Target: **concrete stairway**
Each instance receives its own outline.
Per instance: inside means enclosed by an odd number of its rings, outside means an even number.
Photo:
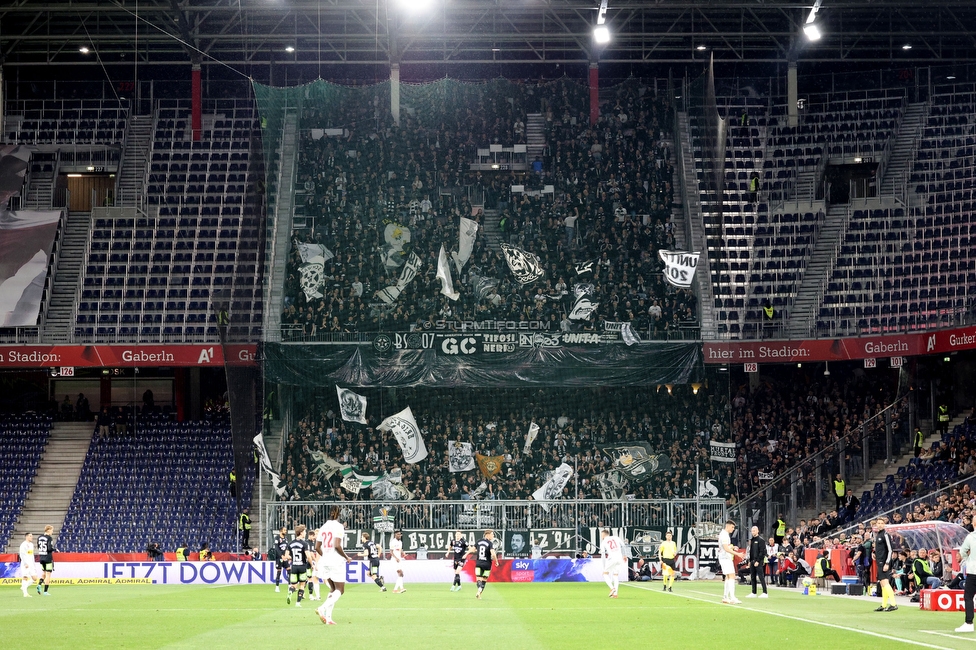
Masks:
[[[56,268],[54,272],[54,279],[49,306],[44,321],[42,340],[46,342],[70,342],[73,325],[72,318],[77,298],[78,281],[84,261],[84,254],[90,231],[91,215],[86,212],[69,212]]]
[[[32,532],[35,536],[41,533],[46,525],[54,525],[55,537],[59,534],[82,468],[92,436],[94,424],[90,422],[74,423],[59,423],[54,424],[28,497],[8,544],[7,553],[16,553],[25,533]]]
[[[890,153],[888,163],[881,181],[880,196],[893,196],[897,186],[907,179],[912,161],[914,157],[916,140],[921,131],[928,113],[928,105],[923,102],[917,102],[909,105],[903,116],[898,133]]]
[[[527,162],[530,168],[536,157],[542,159],[543,153],[546,145],[545,138],[545,117],[540,113],[527,114],[526,125],[526,152]]]
[[[835,205],[828,208],[824,224],[817,238],[815,246],[802,278],[786,327],[788,336],[803,337],[809,335],[816,317],[822,297],[822,286],[834,264],[836,247],[845,233],[848,225],[848,205]]]
[[[294,195],[295,173],[298,142],[297,114],[291,111],[285,114],[276,181],[276,197],[273,215],[269,215],[269,221],[274,224],[273,233],[267,243],[267,251],[266,268],[270,269],[270,276],[267,287],[264,314],[264,333],[277,341],[280,334],[280,321],[283,308],[285,273],[290,246],[294,215]]]
[[[258,466],[250,503],[250,514],[252,522],[252,527],[249,541],[252,547],[256,547],[263,553],[267,552],[270,542],[270,536],[266,536],[265,523],[265,510],[268,504],[274,500],[275,494],[271,479]],[[277,468],[282,440],[282,421],[272,423],[271,432],[265,435],[264,440],[267,451],[273,465]]]
[[[499,226],[500,211],[496,209],[484,209],[481,226],[478,236],[483,238],[485,246],[499,254],[502,252],[499,246],[503,239]]]
[[[57,174],[57,166],[56,161],[52,161],[51,168],[49,171],[35,171],[31,173],[30,180],[24,205],[24,208],[40,210],[50,210],[53,205],[53,199],[55,179]]]
[[[714,339],[718,335],[714,312],[714,299],[706,235],[701,207],[699,183],[695,171],[690,123],[687,113],[682,112],[677,115],[677,132],[675,136],[676,146],[674,150],[675,162],[683,161],[682,165],[676,165],[680,177],[682,202],[685,207],[685,216],[687,220],[687,231],[690,235],[690,240],[686,244],[688,250],[702,252],[696,274],[701,324],[701,335],[703,339]]]
[[[141,206],[145,190],[145,181],[152,141],[153,115],[132,115],[130,119],[116,189],[116,198],[115,205],[122,206]]]

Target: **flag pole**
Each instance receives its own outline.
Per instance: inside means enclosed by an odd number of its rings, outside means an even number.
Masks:
[[[699,471],[700,465],[696,463],[696,514],[695,538],[696,536],[695,555],[696,559],[694,576],[696,579],[700,571],[700,545],[699,532],[701,529],[701,487]]]

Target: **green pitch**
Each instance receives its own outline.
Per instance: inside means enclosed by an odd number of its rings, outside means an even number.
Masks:
[[[315,602],[303,602],[303,609],[285,605],[285,595],[265,586],[169,586],[113,585],[52,587],[51,597],[23,598],[17,586],[0,590],[0,615],[4,648],[274,648],[278,650],[338,643],[347,648],[382,647],[424,649],[485,647],[522,648],[737,648],[842,649],[927,647],[932,648],[975,648],[976,635],[956,635],[951,631],[964,621],[962,614],[923,612],[904,604],[898,612],[875,613],[879,598],[805,597],[792,590],[771,589],[769,599],[744,600],[740,606],[720,605],[721,583],[677,583],[673,594],[662,593],[660,583],[621,585],[619,599],[609,599],[604,584],[489,584],[482,601],[475,600],[475,587],[467,582],[460,593],[449,592],[450,585],[409,585],[406,594],[381,593],[374,586],[350,585],[333,614],[338,626],[324,626],[314,613]],[[743,599],[748,591],[739,585],[736,596]]]

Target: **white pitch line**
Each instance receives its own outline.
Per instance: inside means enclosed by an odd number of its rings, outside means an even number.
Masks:
[[[947,637],[947,638],[951,638],[956,640],[965,641],[976,643],[976,638],[972,637],[960,636],[956,634],[952,634],[943,632],[928,630],[919,630],[919,632]]]
[[[767,610],[750,608],[740,608],[746,611],[766,614],[812,624],[871,636],[891,641],[901,642],[917,646],[931,648],[938,650],[952,650],[945,647],[882,634],[866,630],[848,627],[816,620],[804,618]],[[622,584],[654,593],[671,596],[677,596],[713,605],[726,607],[727,606],[712,599],[699,598],[687,595],[683,592],[660,592],[627,582]],[[694,592],[695,593],[711,596],[708,592]]]

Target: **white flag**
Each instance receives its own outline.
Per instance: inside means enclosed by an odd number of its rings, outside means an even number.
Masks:
[[[540,505],[548,512],[551,508],[551,503],[547,502],[561,498],[562,491],[568,481],[573,475],[574,471],[572,467],[563,462],[559,467],[554,470],[543,485],[532,494],[533,499],[540,502]]]
[[[416,276],[422,264],[421,260],[415,253],[411,253],[409,257],[404,265],[396,285],[389,286],[376,292],[375,296],[387,304],[391,304],[398,299],[399,296],[406,287]]]
[[[363,424],[367,424],[365,413],[367,405],[367,398],[348,389],[344,389],[336,385],[338,399],[341,416],[344,421],[357,422]]]
[[[423,438],[409,406],[397,414],[387,417],[376,429],[383,431],[391,431],[394,435],[403,452],[405,461],[410,464],[415,464],[425,459],[428,454]]]
[[[450,299],[456,301],[459,297],[459,293],[454,290],[453,282],[450,268],[447,256],[443,245],[441,245],[438,257],[436,277],[440,280],[442,284],[441,293]]]
[[[476,465],[471,443],[456,441],[451,441],[449,445],[449,472],[460,472],[475,469]]]
[[[527,454],[530,453],[531,446],[536,438],[539,431],[539,426],[535,422],[531,422],[525,438],[525,442],[523,448],[523,453]]]
[[[665,279],[674,286],[681,288],[689,288],[692,284],[699,259],[700,253],[660,250],[659,255],[666,266],[664,273]]]
[[[299,282],[302,290],[308,300],[314,299],[318,299],[323,297],[322,289],[324,285],[324,267],[322,263],[306,263],[299,268],[300,278]]]
[[[621,336],[623,340],[628,347],[641,342],[640,339],[636,332],[633,330],[631,322],[624,322],[621,327]]]
[[[500,246],[504,254],[508,266],[518,282],[522,285],[528,284],[543,277],[545,273],[540,263],[539,259],[536,255],[502,242]]]
[[[712,441],[710,443],[710,460],[714,462],[735,462],[736,456],[735,443],[724,443]]]
[[[257,447],[259,455],[259,461],[261,466],[271,479],[272,485],[279,496],[282,497],[286,496],[287,490],[281,483],[279,474],[275,472],[263,440],[263,433],[258,433],[253,439],[253,444]]]
[[[459,274],[470,257],[475,241],[477,231],[479,227],[477,222],[473,220],[461,217],[459,227],[459,251],[450,253]]]
[[[298,243],[297,246],[302,263],[317,263],[321,264],[333,258],[335,255],[324,246],[320,244]]]

